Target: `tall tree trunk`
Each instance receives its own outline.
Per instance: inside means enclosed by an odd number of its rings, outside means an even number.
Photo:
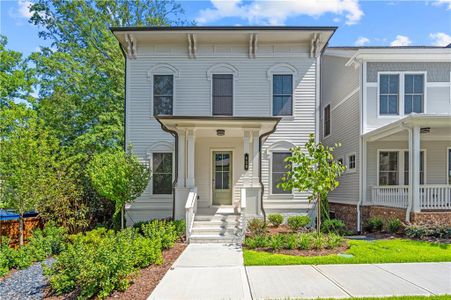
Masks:
[[[24,242],[24,220],[23,215],[21,212],[19,215],[19,242],[20,246],[23,246]]]
[[[321,198],[318,194],[317,199],[317,221],[316,228],[317,226],[317,231],[318,235],[320,233],[321,219]]]

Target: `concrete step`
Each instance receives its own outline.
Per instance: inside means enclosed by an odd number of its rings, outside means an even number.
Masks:
[[[202,235],[192,234],[189,240],[190,243],[240,243],[242,242],[242,238],[241,236],[229,235],[222,235],[216,234],[206,235]]]
[[[225,221],[229,222],[234,221],[239,221],[240,219],[240,215],[233,214],[227,215],[221,214],[218,214],[214,215],[195,215],[195,221]]]
[[[193,227],[192,231],[192,235],[225,235],[230,234],[232,235],[239,234],[240,230],[239,228],[231,227],[233,228],[224,227],[220,228],[214,227],[197,228]]]
[[[222,221],[219,220],[215,221],[194,221],[193,226],[193,228],[215,227],[219,228],[224,227],[235,227],[240,225],[240,223],[241,222],[232,220],[230,221]]]

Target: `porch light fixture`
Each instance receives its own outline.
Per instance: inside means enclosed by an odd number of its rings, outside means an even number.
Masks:
[[[420,128],[420,133],[430,133],[430,127],[423,127],[425,128]]]
[[[224,136],[225,134],[225,130],[223,129],[218,129],[216,130],[217,136]]]

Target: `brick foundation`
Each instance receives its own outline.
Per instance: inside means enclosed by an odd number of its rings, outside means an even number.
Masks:
[[[412,224],[432,226],[451,226],[451,211],[425,211],[417,213],[411,213],[411,217],[410,220]],[[385,221],[396,218],[404,222],[406,211],[406,209],[378,206],[362,206],[361,209],[362,224],[364,224],[369,218],[378,217]],[[335,216],[335,218],[343,220],[346,225],[347,229],[354,231],[356,230],[357,220],[357,206],[349,204],[330,203],[330,210]]]

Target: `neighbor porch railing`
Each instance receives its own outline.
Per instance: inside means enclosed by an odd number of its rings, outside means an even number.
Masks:
[[[246,217],[247,197],[247,193],[246,188],[241,188],[240,199],[240,221],[241,231],[243,235],[245,234],[246,230],[246,224],[247,226]]]
[[[420,187],[420,208],[424,210],[451,210],[451,185],[424,185]]]
[[[195,215],[197,211],[197,189],[195,188],[189,192],[186,203],[185,207],[186,219],[186,237],[188,240],[191,235],[192,230],[194,222]]]
[[[421,210],[451,210],[451,185],[420,185],[419,190],[419,204]],[[408,202],[408,196],[409,190],[408,186],[375,186],[371,187],[372,193],[371,204],[390,207],[403,208],[407,208]]]

